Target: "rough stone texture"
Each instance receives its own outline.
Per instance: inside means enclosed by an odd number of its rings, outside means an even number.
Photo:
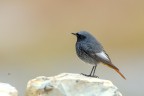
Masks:
[[[15,87],[11,86],[12,85],[5,83],[1,83],[0,81],[0,96],[18,96],[18,93]]]
[[[98,78],[86,77],[82,75],[78,74],[64,73],[61,74],[53,77],[46,77],[44,76],[38,77],[29,81],[27,87],[26,92],[26,96],[122,96],[120,92],[118,91],[117,87],[114,86],[111,81],[99,79]]]

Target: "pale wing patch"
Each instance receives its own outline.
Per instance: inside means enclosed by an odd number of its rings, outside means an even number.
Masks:
[[[109,61],[109,59],[107,55],[106,56],[105,52],[101,51],[103,52],[97,53],[96,54],[97,56],[107,61]]]

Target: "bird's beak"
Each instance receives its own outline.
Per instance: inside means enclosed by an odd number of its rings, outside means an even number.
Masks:
[[[77,35],[77,33],[76,33],[72,33],[70,34]]]

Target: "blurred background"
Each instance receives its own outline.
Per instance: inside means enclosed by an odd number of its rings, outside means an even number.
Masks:
[[[100,78],[110,80],[118,87],[120,92],[125,96],[144,96],[143,86],[144,86],[144,47],[144,0],[20,0],[1,0],[0,3],[0,66],[0,82],[9,83],[17,88],[20,92],[20,96],[23,96],[28,80],[29,80],[38,76],[53,76],[63,72],[76,73],[85,73],[89,74],[92,66],[84,63],[76,56],[75,47],[76,38],[70,33],[79,31],[84,30],[91,32],[103,45],[105,49],[110,56],[113,62],[121,71],[125,76],[128,80],[125,80],[118,75],[115,71],[101,64],[98,67],[96,73]]]

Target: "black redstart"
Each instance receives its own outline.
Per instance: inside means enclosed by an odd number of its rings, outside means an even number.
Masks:
[[[124,76],[115,65],[112,64],[111,60],[108,55],[105,51],[101,44],[99,44],[101,43],[97,41],[96,38],[89,33],[85,31],[81,31],[77,33],[71,33],[77,37],[76,48],[76,52],[79,58],[85,62],[93,65],[92,69],[89,75],[83,74],[82,72],[82,74],[86,76],[96,77],[98,77],[94,75],[95,73],[96,68],[98,63],[102,62],[104,64],[108,66],[113,69],[118,73],[125,79],[127,79]]]

